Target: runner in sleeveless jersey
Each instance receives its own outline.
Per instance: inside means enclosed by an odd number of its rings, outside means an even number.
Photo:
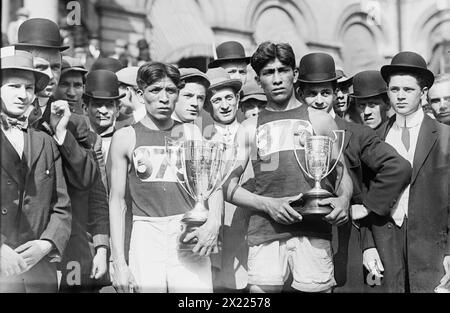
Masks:
[[[195,236],[199,241],[192,251],[187,252],[178,250],[178,240],[181,230],[181,219],[186,212],[193,208],[194,202],[178,183],[174,173],[169,167],[165,152],[165,137],[201,140],[200,130],[191,124],[181,124],[170,119],[178,95],[180,83],[180,73],[174,66],[157,62],[150,62],[141,66],[138,73],[139,94],[145,102],[147,114],[138,124],[118,130],[113,136],[110,153],[112,162],[110,208],[112,251],[114,263],[114,286],[121,292],[135,291],[142,292],[212,292],[211,265],[209,255],[216,246],[223,207],[223,199],[221,190],[214,193],[209,200],[209,217],[206,223],[185,238],[186,242]],[[126,209],[124,198],[127,178],[132,202],[133,226],[130,245],[129,266],[125,263],[124,252],[124,221]]]
[[[290,45],[265,42],[260,45],[252,57],[251,64],[257,75],[256,79],[263,89],[268,99],[267,107],[260,112],[258,117],[254,117],[244,121],[237,133],[237,141],[239,154],[237,167],[225,186],[226,200],[250,210],[251,214],[248,229],[249,254],[248,259],[249,286],[251,292],[280,292],[289,275],[292,274],[292,287],[297,290],[308,292],[329,292],[335,284],[331,246],[331,225],[339,225],[348,221],[348,208],[352,190],[352,184],[342,158],[337,170],[342,179],[336,190],[338,197],[320,200],[322,205],[331,205],[335,209],[322,220],[304,218],[290,206],[291,202],[301,198],[301,194],[313,188],[313,182],[304,175],[295,159],[293,131],[300,128],[312,134],[325,135],[333,137],[332,131],[338,128],[330,116],[322,112],[308,111],[308,107],[295,99],[293,85],[297,78],[294,53]],[[255,176],[253,193],[239,186],[239,179],[250,159],[254,170]]]

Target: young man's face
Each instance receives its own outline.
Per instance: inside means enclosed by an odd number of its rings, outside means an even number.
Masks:
[[[81,109],[83,92],[84,92],[84,85],[83,80],[82,73],[75,71],[70,71],[65,73],[61,76],[60,80],[55,92],[55,98],[58,100],[64,100],[68,101],[71,111],[77,110]]]
[[[175,103],[178,97],[178,90],[177,86],[173,83],[171,79],[166,77],[146,87],[143,92],[143,99],[145,102],[147,113],[151,115],[155,120],[165,121],[171,118],[172,113],[174,109]]]
[[[348,102],[349,86],[338,84],[338,86],[336,89],[336,102],[335,100],[334,108],[335,112],[340,113],[345,113],[348,109]]]
[[[373,129],[379,126],[383,121],[387,119],[386,110],[386,105],[383,100],[381,96],[372,97],[360,99],[356,98],[356,107],[363,123]]]
[[[422,90],[419,85],[416,78],[412,76],[408,75],[393,75],[390,79],[388,86],[388,95],[391,104],[394,110],[399,114],[403,116],[406,116],[415,112],[421,108],[421,98],[423,95],[426,88]]]
[[[435,116],[438,121],[445,124],[450,125],[450,80],[444,81],[437,83],[432,86],[428,92],[428,101],[431,106]]]
[[[251,117],[258,116],[260,110],[264,107],[265,103],[265,102],[257,100],[258,99],[249,99],[244,102],[240,102],[241,108],[244,114],[244,118],[247,119]]]
[[[113,125],[119,113],[117,100],[90,99],[87,107],[87,111],[90,122],[93,127],[100,133],[107,129]]]
[[[334,87],[332,82],[325,82],[321,83],[306,83],[302,85],[301,95],[303,99],[308,106],[318,110],[322,110],[329,113],[333,107],[333,104],[335,100],[335,94],[333,90]]]
[[[42,91],[38,93],[38,96],[45,97],[50,97],[55,92],[60,79],[61,73],[61,54],[59,50],[55,49],[40,49],[32,51],[33,59],[33,65],[35,69],[46,74],[50,76],[50,80],[46,88]]]
[[[7,75],[4,70],[2,76],[1,95],[2,105],[2,110],[11,116],[22,116],[34,99],[35,95],[34,93],[35,89],[35,78],[33,73],[19,70],[8,71]]]
[[[213,119],[217,122],[221,124],[231,124],[236,118],[238,107],[239,98],[235,92],[232,88],[227,87],[216,91],[210,100],[211,108],[211,115]]]
[[[246,82],[247,78],[247,64],[246,62],[238,61],[228,61],[224,63],[219,66],[223,68],[229,73],[231,79],[241,79],[243,86]]]
[[[260,70],[260,72],[256,78],[256,80],[261,86],[264,91],[269,102],[277,104],[284,105],[288,102],[292,95],[294,90],[294,84],[297,80],[298,73],[291,66],[282,63],[277,59],[269,62]]]
[[[179,119],[183,122],[191,122],[195,120],[199,115],[204,105],[206,97],[206,89],[202,84],[194,82],[189,82],[185,84],[185,87],[180,90],[178,99],[175,105],[175,112]]]

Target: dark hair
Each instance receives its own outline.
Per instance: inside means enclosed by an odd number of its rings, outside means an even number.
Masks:
[[[403,71],[393,72],[387,77],[387,81],[386,82],[388,86],[390,82],[392,76],[396,75],[400,75],[401,76],[406,75],[411,76],[415,78],[420,88],[422,89],[427,86],[426,80],[419,74],[411,71],[409,71],[401,70]]]
[[[180,89],[180,73],[178,69],[174,66],[169,64],[158,62],[147,62],[140,67],[137,74],[137,84],[140,90],[144,90],[148,86],[164,78],[168,78]]]
[[[294,70],[296,65],[295,64],[295,55],[293,50],[291,46],[287,43],[275,43],[267,41],[260,44],[255,52],[251,58],[251,65],[255,72],[259,76],[261,69],[269,62],[278,59],[282,63],[289,66]]]

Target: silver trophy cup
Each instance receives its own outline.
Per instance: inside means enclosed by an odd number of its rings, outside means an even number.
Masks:
[[[320,205],[317,203],[322,199],[336,196],[328,191],[321,188],[321,180],[328,176],[333,171],[337,164],[343,151],[345,131],[341,130],[334,130],[334,139],[327,136],[311,135],[305,132],[294,132],[294,142],[299,143],[299,149],[294,149],[294,153],[298,163],[303,172],[309,177],[314,180],[314,187],[303,195],[299,203],[290,203],[302,215],[314,214],[325,215],[329,214],[334,209],[330,206]],[[340,147],[339,154],[332,165],[332,158],[333,144],[338,141]],[[303,166],[299,158],[298,154],[302,149],[304,152],[304,161],[306,166]]]
[[[226,180],[234,167],[235,161],[236,150],[234,145],[228,145],[220,142],[205,140],[192,140],[178,141],[166,137],[166,153],[170,166],[176,173],[177,180],[185,191],[195,200],[195,206],[182,217],[182,229],[179,241],[179,250],[192,250],[198,242],[196,237],[187,242],[183,242],[187,234],[192,232],[205,223],[208,217],[208,210],[205,205],[207,200]]]

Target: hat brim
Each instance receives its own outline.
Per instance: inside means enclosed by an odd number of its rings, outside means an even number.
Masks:
[[[31,72],[34,74],[35,78],[35,92],[43,91],[48,84],[50,80],[50,77],[46,74],[36,70],[26,67],[15,66],[13,67],[9,67],[1,68],[1,70],[5,70],[9,69],[20,70]]]
[[[331,78],[323,80],[310,80],[302,79],[298,78],[297,81],[299,82],[306,83],[310,83],[312,84],[317,83],[321,83],[337,81],[340,78],[338,77],[333,77],[335,78]]]
[[[21,43],[17,43],[13,45],[16,47],[36,47],[45,48],[58,49],[59,51],[63,51],[69,48],[69,46],[55,46],[43,45],[35,44]]]
[[[210,82],[206,75],[204,76],[197,74],[187,74],[180,78],[180,80],[187,80],[195,77],[202,80],[207,84],[207,85],[209,89],[210,83]]]
[[[95,96],[90,94],[84,93],[83,92],[83,96],[93,99],[110,100],[117,100],[122,98],[126,96],[126,94],[122,94],[118,96],[113,97],[109,97]]]
[[[78,72],[84,74],[88,73],[88,70],[78,67],[70,67],[72,68],[67,68],[62,70],[61,73],[61,75],[69,72]]]
[[[242,103],[247,101],[248,100],[253,99],[264,102],[267,102],[267,97],[265,95],[257,94],[250,94],[252,95],[247,95],[241,98],[240,101]]]
[[[221,64],[231,61],[244,61],[247,65],[250,63],[251,57],[244,57],[240,58],[225,58],[217,59],[212,61],[208,64],[208,68],[215,68],[220,67]]]
[[[380,72],[382,76],[386,83],[388,82],[388,78],[392,75],[399,72],[409,72],[418,74],[423,75],[424,80],[425,78],[426,87],[430,88],[433,84],[435,79],[434,75],[430,70],[415,66],[403,65],[384,65],[383,67],[382,65]]]
[[[232,88],[237,94],[241,89],[242,87],[242,81],[238,79],[230,79],[232,80],[227,80],[219,83],[213,84],[212,83],[208,89],[208,91],[220,89],[228,87]]]
[[[345,85],[349,85],[353,84],[353,76],[351,77],[342,77],[339,79],[338,79],[337,83],[340,84]]]
[[[366,95],[355,95],[354,93],[347,95],[350,97],[357,99],[363,99],[377,96],[385,94],[387,95],[387,91],[382,91],[384,92],[380,92]]]

